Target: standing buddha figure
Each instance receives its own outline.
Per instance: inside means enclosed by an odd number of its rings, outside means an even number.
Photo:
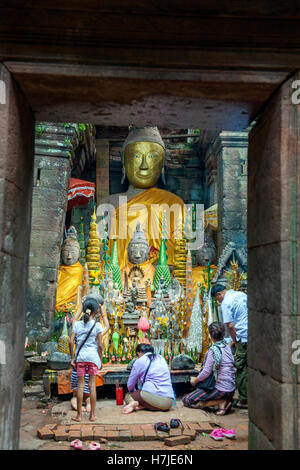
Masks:
[[[168,231],[168,264],[174,265],[175,242],[174,235],[179,220],[181,220],[184,208],[184,203],[181,198],[170,192],[157,188],[156,186],[160,176],[164,177],[165,146],[157,127],[140,127],[131,128],[122,148],[123,182],[126,175],[130,184],[127,192],[120,194],[114,194],[103,200],[97,210],[97,215],[101,216],[105,210],[108,214],[110,241],[112,245],[112,237],[117,235],[118,243],[119,262],[121,269],[128,263],[126,248],[136,226],[138,220],[140,221],[150,245],[150,261],[155,262],[158,257],[162,233],[163,211],[170,212],[170,227]],[[104,204],[111,205],[104,208]],[[124,202],[118,198],[123,197]]]

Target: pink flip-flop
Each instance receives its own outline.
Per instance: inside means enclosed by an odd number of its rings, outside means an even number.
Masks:
[[[100,450],[100,444],[96,442],[95,443],[94,441],[90,443],[88,447],[88,450]]]
[[[236,434],[235,429],[231,428],[233,429],[228,430],[225,428],[220,428],[220,430],[223,436],[224,436],[230,439],[234,439],[236,436]]]
[[[83,446],[82,442],[78,439],[76,439],[71,442],[70,446],[77,450],[82,450]]]

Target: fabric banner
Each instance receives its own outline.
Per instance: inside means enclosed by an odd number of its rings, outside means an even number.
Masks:
[[[216,204],[212,206],[204,211],[204,220],[205,228],[208,227],[209,227],[214,230],[217,230],[218,226],[218,204]]]
[[[86,204],[89,202],[89,199],[94,199],[95,195],[95,184],[91,182],[73,178],[71,178],[68,193],[68,210],[72,209],[74,206],[78,206]]]

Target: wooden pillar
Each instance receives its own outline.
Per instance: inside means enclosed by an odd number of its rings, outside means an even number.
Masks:
[[[31,219],[31,206],[33,171],[34,121],[32,112],[23,94],[7,69],[0,62],[0,81],[1,85],[0,114],[0,267],[0,371],[0,449],[14,449],[18,448],[21,404],[23,392],[24,353],[25,331],[25,295],[27,283],[28,261]]]
[[[96,142],[96,201],[98,206],[105,197],[109,195],[109,139],[97,139]]]
[[[269,103],[249,134],[248,220],[248,297],[249,319],[248,365],[249,442],[250,449],[300,449],[300,365],[295,362],[300,353],[294,355],[296,343],[300,338],[300,313],[299,309],[300,289],[300,111],[300,105],[293,104],[291,98],[293,91],[292,82],[300,79],[299,71],[293,78],[284,83]]]

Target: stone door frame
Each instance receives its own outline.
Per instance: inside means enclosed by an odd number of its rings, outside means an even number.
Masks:
[[[249,448],[299,448],[299,368],[290,362],[292,342],[299,335],[300,323],[297,305],[299,290],[297,271],[300,265],[298,244],[299,232],[298,136],[298,108],[291,103],[291,85],[298,75],[289,78],[288,72],[205,71],[157,69],[145,70],[117,67],[71,66],[67,64],[34,64],[27,62],[7,62],[0,66],[0,79],[5,85],[5,103],[0,105],[0,194],[1,288],[1,316],[2,338],[6,344],[6,363],[0,364],[0,389],[4,391],[0,406],[0,448],[17,448],[22,394],[22,378],[25,314],[24,310],[29,249],[33,160],[34,119],[52,121],[70,121],[77,115],[77,122],[114,123],[119,115],[122,124],[131,117],[134,110],[140,111],[140,115],[135,115],[135,124],[148,125],[144,109],[149,110],[150,119],[157,117],[158,125],[175,126],[181,114],[181,127],[198,127],[193,103],[197,105],[201,123],[213,126],[214,115],[220,130],[237,130],[260,115],[257,125],[250,132],[249,161],[248,218],[249,274],[248,282],[249,302],[249,407],[250,427]],[[231,109],[234,116],[235,129],[225,129]],[[108,84],[116,88],[115,111],[111,101],[112,94]],[[80,101],[75,94],[88,88],[88,95]],[[69,104],[62,107],[60,103],[63,97],[67,97]],[[18,299],[15,294],[15,285],[19,288]],[[271,210],[264,210],[267,201]],[[163,100],[163,114],[159,106]],[[139,100],[133,100],[139,91]],[[171,119],[171,109],[176,109]],[[274,367],[274,357],[279,367]]]

